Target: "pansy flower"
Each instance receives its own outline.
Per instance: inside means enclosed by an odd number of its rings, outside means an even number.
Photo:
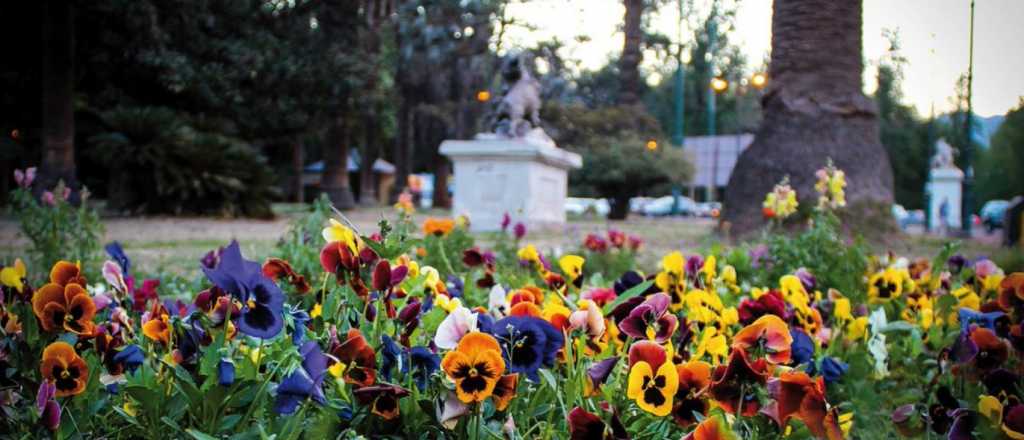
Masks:
[[[105,245],[104,248],[106,252],[120,267],[125,275],[129,273],[131,264],[130,260],[124,251],[121,244],[116,240]]]
[[[999,305],[1007,312],[1019,309],[1024,308],[1024,272],[1015,272],[1005,277],[999,285],[998,292]]]
[[[774,315],[765,315],[741,330],[734,336],[732,346],[734,350],[749,351],[764,351],[765,359],[774,364],[783,364],[790,361],[793,338],[786,323]]]
[[[810,432],[817,438],[839,439],[843,437],[838,420],[838,411],[827,403],[825,399],[825,384],[823,378],[813,379],[804,372],[795,370],[782,373],[780,377],[769,382],[768,387],[769,393],[775,401],[772,408],[767,411],[774,417],[781,429],[785,427],[791,417],[795,417],[804,422]]]
[[[1001,318],[1005,316],[1005,313],[998,311],[984,313],[966,308],[960,308],[958,314],[958,319],[962,330],[967,330],[973,325],[979,326],[994,331],[996,330],[996,322]]]
[[[576,407],[567,414],[567,420],[569,427],[570,440],[628,440],[629,436],[617,415],[613,412],[612,418],[610,426],[607,424],[598,416],[585,410],[581,407]]]
[[[458,306],[449,313],[443,321],[438,326],[433,341],[438,348],[450,350],[455,348],[465,335],[478,330],[477,325],[477,315],[467,308]]]
[[[292,414],[302,402],[310,399],[322,405],[327,402],[322,390],[322,384],[327,368],[328,359],[321,351],[316,342],[308,341],[298,350],[303,360],[302,365],[283,380],[276,390],[277,395],[274,404],[274,411],[278,414]]]
[[[706,416],[710,406],[708,402],[703,396],[704,391],[710,385],[712,366],[706,362],[695,360],[676,366],[679,384],[676,394],[672,411],[673,419],[678,426],[685,427],[697,423],[697,415]]]
[[[547,321],[536,317],[522,316],[509,316],[494,323],[492,333],[501,345],[502,353],[510,372],[525,374],[528,379],[535,382],[539,381],[538,371],[543,366],[553,366],[558,352],[564,344],[564,339],[561,333]]]
[[[755,299],[745,298],[741,301],[738,310],[739,322],[747,326],[762,316],[770,314],[775,315],[781,318],[785,318],[786,305],[781,293],[777,290],[773,289],[759,296]]]
[[[704,419],[693,431],[684,436],[681,440],[739,440],[739,438],[721,416],[716,415]]]
[[[743,416],[753,416],[759,411],[760,405],[756,397],[753,387],[759,384],[764,384],[770,374],[769,366],[763,357],[751,362],[745,350],[739,349],[733,349],[728,364],[717,366],[712,373],[711,384],[708,388],[709,396],[715,400],[727,413],[736,414],[738,409]],[[742,408],[737,408],[742,403]]]
[[[50,283],[56,284],[62,286],[73,283],[82,286],[87,285],[87,280],[81,272],[80,264],[70,262],[61,260],[56,263],[51,269],[50,276]]]
[[[40,384],[36,400],[36,407],[39,412],[41,421],[45,427],[51,431],[55,431],[59,427],[61,416],[61,408],[55,399],[56,387],[53,382],[44,379]]]
[[[12,266],[0,268],[0,284],[12,288],[20,294],[23,293],[25,285],[25,281],[27,274],[26,266],[22,260],[18,257]]]
[[[407,353],[408,361],[402,364],[402,372],[406,374],[411,370],[416,384],[421,391],[425,390],[431,375],[440,368],[440,357],[425,347],[419,346],[410,348]]]
[[[425,236],[435,236],[440,237],[449,234],[455,226],[455,222],[453,219],[445,218],[428,218],[424,220],[422,228]]]
[[[673,400],[679,386],[677,369],[668,357],[665,348],[655,342],[645,340],[634,343],[629,349],[629,374],[627,384],[627,397],[634,400],[641,409],[654,415],[660,417],[670,414],[673,408]]]
[[[990,330],[982,327],[971,329],[970,335],[970,339],[977,348],[977,352],[973,358],[973,363],[979,370],[986,371],[999,367],[1005,362],[1008,356],[1009,350],[1007,343]]]
[[[60,284],[52,281],[54,277],[51,277],[51,282],[41,287],[33,293],[32,303],[33,311],[38,318],[43,330],[49,332],[60,330],[65,330],[83,336],[91,335],[95,326],[92,320],[96,313],[96,307],[92,298],[81,284],[74,283]]]
[[[802,330],[794,328],[789,331],[792,338],[791,350],[791,362],[795,365],[801,365],[813,361],[815,346],[813,340]]]
[[[49,344],[44,350],[40,370],[43,379],[52,382],[56,388],[54,395],[58,397],[70,396],[80,394],[85,390],[89,377],[89,368],[85,361],[77,354],[72,346],[65,342],[60,341]]]
[[[450,379],[455,383],[456,393],[460,401],[464,403],[481,402],[492,395],[497,383],[505,369],[505,362],[502,356],[502,348],[494,337],[485,333],[473,332],[468,334],[460,340],[455,350],[449,351],[444,357],[441,363],[442,368]]]
[[[601,386],[608,380],[619,360],[619,357],[614,356],[593,364],[587,371],[587,379],[585,386],[585,395],[590,396],[597,395],[600,391]]]
[[[582,287],[583,273],[582,269],[585,261],[583,257],[576,255],[564,255],[559,260],[559,265],[566,278],[570,280],[571,284],[578,288]]]
[[[512,373],[514,374],[503,375],[498,381],[492,393],[492,398],[496,411],[504,411],[509,405],[516,395],[519,373]]]
[[[900,270],[890,267],[882,271],[876,273],[869,278],[868,285],[868,296],[871,303],[885,302],[891,299],[900,297],[904,290],[904,274],[905,270]]]
[[[282,279],[289,283],[299,293],[306,293],[310,291],[311,287],[303,275],[297,273],[286,260],[278,258],[268,258],[264,263],[262,267],[262,271],[265,276],[275,281]]]
[[[663,257],[660,265],[662,270],[656,275],[654,284],[659,291],[669,294],[674,311],[682,307],[683,296],[686,291],[685,264],[685,260],[681,252],[675,251]]]
[[[347,366],[344,373],[344,379],[346,383],[357,385],[361,387],[369,386],[375,383],[377,374],[376,355],[375,351],[368,343],[358,328],[350,328],[344,341],[336,342],[330,353]]]
[[[399,399],[407,396],[411,393],[407,389],[393,385],[383,384],[359,388],[353,391],[354,397],[363,405],[370,406],[372,413],[381,417],[385,420],[393,420],[399,416]]]
[[[657,293],[649,297],[642,303],[634,308],[625,319],[618,323],[619,330],[628,335],[638,339],[650,339],[663,344],[670,339],[678,325],[678,318],[671,313],[667,313],[671,300],[669,296],[663,293]]]
[[[149,319],[143,323],[142,329],[145,336],[151,340],[166,345],[170,344],[171,334],[171,325],[169,321],[169,314],[165,307],[159,303],[155,303],[149,313]]]
[[[238,330],[254,338],[270,339],[278,335],[284,327],[283,309],[284,296],[279,287],[262,273],[262,269],[258,263],[243,258],[237,241],[233,241],[225,248],[218,264],[212,269],[203,267],[203,271],[210,281],[242,302],[240,316],[237,321]]]

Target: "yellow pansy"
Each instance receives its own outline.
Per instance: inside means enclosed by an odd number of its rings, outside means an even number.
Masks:
[[[706,285],[711,285],[714,279],[717,275],[717,261],[715,255],[709,255],[704,261],[703,265],[701,270],[704,275]]]
[[[460,298],[451,298],[447,295],[443,294],[437,294],[434,301],[435,305],[448,313],[450,313],[457,308],[462,306]]]
[[[328,372],[337,379],[341,379],[347,367],[346,363],[340,362],[336,362],[328,368]]]
[[[697,347],[693,354],[693,359],[701,359],[706,353],[712,360],[711,364],[716,365],[720,363],[722,359],[728,355],[729,349],[727,342],[726,337],[718,332],[715,328],[710,326],[705,328],[702,334]]]
[[[997,291],[997,290],[1005,277],[1005,275],[1001,273],[997,273],[986,276],[982,281],[982,290],[986,292],[993,291]]]
[[[0,272],[0,284],[14,288],[17,292],[22,293],[24,288],[23,280],[26,276],[27,271],[25,265],[20,258],[15,260],[13,266],[3,268]]]
[[[869,324],[869,318],[861,316],[863,317],[857,317],[848,324],[846,329],[847,333],[846,338],[851,341],[862,340],[860,339],[866,340],[868,335],[867,331]]]
[[[322,237],[328,242],[340,242],[344,244],[355,254],[357,253],[359,241],[358,237],[353,230],[334,219],[329,219],[329,226],[322,230]]]
[[[685,260],[681,252],[675,251],[663,257],[661,261],[661,269],[666,272],[679,276],[683,275],[685,268]]]
[[[846,412],[838,416],[838,423],[843,434],[843,438],[848,438],[851,429],[853,424],[853,412]]]
[[[310,317],[312,318],[316,318],[322,316],[322,306],[320,303],[316,303],[310,313]]]
[[[538,251],[534,245],[530,244],[518,250],[517,257],[521,260],[532,262],[539,262],[540,260]]]
[[[578,279],[582,276],[582,270],[585,260],[583,257],[576,255],[564,255],[559,260],[559,265],[564,275],[569,278],[570,281],[574,281]]]
[[[850,300],[846,297],[835,299],[833,315],[836,319],[842,322],[852,321],[854,318],[852,314],[852,310]]]

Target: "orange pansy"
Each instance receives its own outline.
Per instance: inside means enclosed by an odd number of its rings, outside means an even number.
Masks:
[[[427,218],[423,224],[423,231],[425,235],[444,236],[451,232],[455,225],[454,220],[446,218]]]
[[[56,387],[55,397],[71,396],[79,394],[85,390],[89,377],[89,368],[85,361],[78,355],[70,344],[58,341],[51,344],[44,349],[40,371],[44,379],[53,383]]]
[[[784,321],[777,316],[768,314],[761,317],[754,322],[740,330],[735,336],[732,345],[733,349],[748,351],[763,348],[768,361],[774,364],[783,364],[790,361],[791,347],[793,340],[788,327]]]
[[[691,432],[680,440],[738,440],[739,438],[730,428],[720,416],[716,415],[705,419]]]
[[[710,405],[703,396],[704,391],[710,384],[712,367],[708,362],[693,360],[677,366],[679,382],[672,414],[675,421],[679,426],[685,427],[698,422],[695,413],[706,415]]]
[[[776,421],[783,430],[790,418],[795,417],[804,422],[810,432],[817,438],[826,438],[830,440],[841,439],[842,433],[838,421],[838,411],[834,408],[830,408],[825,399],[825,387],[824,378],[820,377],[813,379],[804,372],[795,370],[782,373],[779,378],[772,381],[768,384],[769,393],[775,400],[774,407],[767,411]]]
[[[87,280],[81,272],[79,264],[61,260],[56,263],[51,269],[50,276],[50,282],[62,286],[72,283],[83,286],[87,284]]]
[[[32,303],[33,311],[38,318],[44,331],[56,331],[62,329],[83,336],[91,335],[95,327],[92,321],[96,311],[96,307],[88,293],[81,285],[74,283],[63,285],[55,283],[48,283],[33,293]]]
[[[344,382],[362,387],[373,385],[376,381],[376,354],[373,348],[369,345],[359,329],[351,328],[348,332],[345,340],[332,350],[332,354],[347,366],[344,375]]]
[[[496,411],[504,411],[509,405],[512,400],[516,395],[516,391],[518,382],[518,373],[505,375],[500,378],[493,391],[492,397]]]
[[[477,332],[472,332],[463,337],[460,341],[455,350],[448,352],[442,361],[441,366],[450,379],[454,381],[457,397],[464,403],[480,402],[492,395],[502,374],[505,370],[505,363],[502,357],[500,345],[494,337],[485,333]]]

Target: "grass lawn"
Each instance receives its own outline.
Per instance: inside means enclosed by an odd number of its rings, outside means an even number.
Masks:
[[[198,274],[198,261],[205,253],[235,238],[240,242],[245,255],[258,260],[270,255],[279,238],[287,231],[290,222],[306,213],[306,206],[298,204],[278,204],[273,206],[278,218],[269,220],[157,217],[119,217],[105,218],[106,232],[105,241],[119,240],[138,267],[150,272],[171,273],[191,278]],[[611,228],[642,237],[645,246],[640,255],[640,266],[653,270],[661,256],[673,250],[688,252],[704,251],[722,239],[713,233],[714,223],[711,219],[687,218],[648,218],[634,215],[626,221],[612,222],[600,218],[571,216],[565,227],[529,231],[525,240],[544,250],[553,250],[557,253],[574,251],[589,232],[603,235]],[[871,243],[876,252],[892,251],[900,255],[917,256],[934,256],[948,239],[918,234],[903,234]],[[1001,248],[993,238],[968,240],[962,245],[963,253],[969,257],[988,256],[1011,263],[1007,270],[1024,265],[1019,251]],[[5,243],[0,258],[7,260],[22,253],[28,243],[19,235],[17,221],[7,217],[0,220],[0,242]],[[374,231],[381,218],[395,219],[395,212],[389,207],[358,208],[345,214],[361,232]],[[447,211],[429,210],[413,215],[417,223],[430,216],[447,216]],[[481,234],[477,237],[485,248],[488,244],[487,234]]]

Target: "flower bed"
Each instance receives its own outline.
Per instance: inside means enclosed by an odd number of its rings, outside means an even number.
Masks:
[[[2,431],[20,437],[196,438],[347,438],[359,435],[405,438],[845,438],[939,435],[960,438],[1022,437],[1024,409],[1020,402],[1019,354],[1024,352],[1024,273],[1005,274],[988,259],[966,260],[951,246],[929,260],[869,254],[861,244],[843,239],[831,210],[842,208],[842,173],[830,168],[822,174],[821,199],[806,231],[793,236],[769,235],[747,247],[665,255],[653,271],[635,267],[641,241],[617,231],[586,237],[577,251],[554,255],[530,246],[525,228],[511,222],[482,249],[467,232],[466,219],[430,219],[418,228],[404,216],[372,233],[354,230],[320,206],[314,215],[297,223],[272,256],[261,263],[247,259],[234,241],[200,259],[203,277],[192,284],[144,279],[117,243],[106,246],[110,259],[95,269],[68,260],[29,269],[19,259],[0,271],[3,292],[0,346]],[[776,223],[797,212],[796,198],[783,183],[765,201],[766,216]]]

